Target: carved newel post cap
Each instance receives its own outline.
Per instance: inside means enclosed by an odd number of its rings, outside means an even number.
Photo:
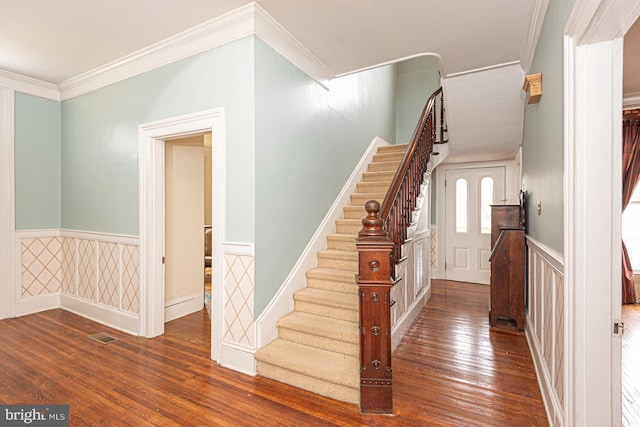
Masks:
[[[369,200],[365,205],[365,209],[367,212],[367,216],[362,220],[363,228],[358,234],[358,238],[388,238],[388,233],[383,228],[383,220],[379,217],[380,203],[374,200]]]

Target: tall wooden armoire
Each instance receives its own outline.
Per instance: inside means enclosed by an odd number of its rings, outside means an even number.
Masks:
[[[492,205],[491,218],[492,231],[491,236],[491,251],[490,261],[491,265],[489,322],[491,327],[502,327],[520,330],[524,330],[525,304],[524,288],[525,280],[525,246],[524,205]]]

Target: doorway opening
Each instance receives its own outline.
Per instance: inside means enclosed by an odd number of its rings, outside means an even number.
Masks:
[[[223,282],[223,259],[222,244],[224,235],[224,108],[217,108],[201,112],[139,125],[140,175],[140,291],[141,299],[139,335],[150,338],[164,334],[165,312],[165,268],[163,261],[165,254],[165,142],[211,133],[211,189],[210,193],[211,219],[211,308],[211,358],[219,361],[223,322],[222,286]],[[204,277],[204,239],[199,247],[200,278]],[[200,236],[204,237],[204,220],[199,229]]]
[[[165,238],[164,262],[165,274],[165,323],[205,309],[210,318],[211,311],[211,237],[213,232],[211,224],[211,133],[165,140],[165,186],[165,222],[164,226]]]

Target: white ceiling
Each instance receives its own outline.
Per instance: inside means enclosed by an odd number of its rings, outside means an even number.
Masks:
[[[297,39],[336,76],[427,53],[440,55],[450,118],[451,152],[466,156],[480,151],[513,158],[521,141],[524,102],[522,95],[523,71],[518,61],[528,62],[524,57],[531,30],[534,10],[544,0],[392,0],[256,0],[259,5]],[[137,51],[250,2],[246,0],[112,0],[101,2],[94,0],[45,0],[5,1],[0,14],[0,68],[51,83],[58,84]]]

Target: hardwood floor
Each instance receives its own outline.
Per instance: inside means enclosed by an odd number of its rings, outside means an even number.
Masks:
[[[630,305],[623,305],[623,321],[625,325],[625,330],[622,343],[622,420],[623,426],[633,427],[640,425],[640,304],[632,304]]]
[[[166,335],[153,339],[132,337],[61,310],[56,310],[0,321],[0,403],[69,404],[72,426],[145,426],[281,426],[285,425],[454,426],[545,426],[547,422],[530,355],[524,335],[489,330],[487,309],[488,287],[454,282],[434,281],[432,298],[394,354],[394,416],[362,415],[356,407],[260,377],[254,378],[221,367],[209,359],[209,326],[206,310],[166,324]],[[105,346],[87,337],[101,331],[120,339]]]

